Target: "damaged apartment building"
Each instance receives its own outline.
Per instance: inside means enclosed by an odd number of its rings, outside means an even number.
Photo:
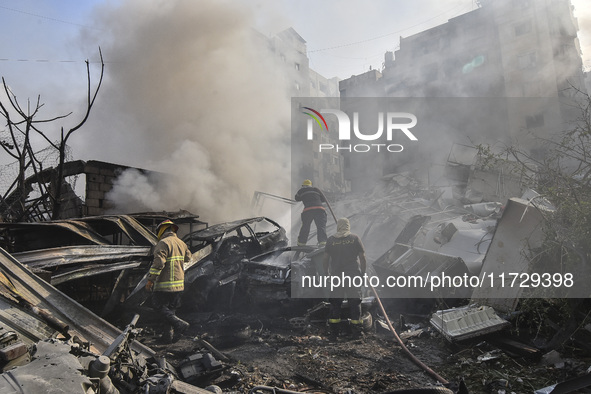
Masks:
[[[384,97],[391,98],[394,106],[403,105],[402,98],[410,100],[420,98],[410,110],[418,111],[419,125],[431,122],[423,133],[418,133],[420,154],[377,155],[375,165],[368,165],[368,158],[344,151],[346,176],[353,190],[362,190],[383,175],[416,168],[418,163],[431,168],[445,162],[453,144],[477,145],[482,143],[507,146],[519,143],[535,156],[544,156],[544,147],[538,139],[551,137],[554,133],[563,131],[579,113],[571,100],[578,90],[585,92],[581,54],[577,36],[578,24],[573,15],[573,6],[569,0],[509,0],[489,1],[481,0],[476,9],[451,19],[446,23],[400,39],[400,47],[394,52],[386,52],[382,70],[371,70],[340,82],[341,109],[349,114],[358,109],[360,102],[355,98]],[[432,111],[438,115],[429,117],[423,114]],[[380,169],[370,174],[367,169],[373,167]],[[437,145],[424,142],[436,138]],[[450,119],[449,113],[464,120]]]

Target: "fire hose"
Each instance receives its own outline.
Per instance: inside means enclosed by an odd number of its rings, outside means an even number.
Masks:
[[[369,285],[375,297],[377,302],[390,330],[392,333],[396,341],[401,347],[403,351],[410,359],[413,362],[422,369],[433,378],[444,385],[450,383],[421,361],[417,357],[413,355],[403,342],[397,333],[392,324],[374,287]],[[321,190],[320,194],[321,193],[336,223],[338,222],[336,217],[328,201],[324,195]]]

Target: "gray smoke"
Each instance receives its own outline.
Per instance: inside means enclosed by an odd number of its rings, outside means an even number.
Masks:
[[[163,1],[127,0],[117,6],[107,5],[97,11],[99,37],[86,36],[86,41],[100,42],[106,63],[106,78],[96,107],[93,111],[92,133],[101,137],[88,141],[87,149],[104,160],[159,172],[160,176],[147,176],[137,171],[128,171],[121,176],[109,196],[115,211],[168,210],[187,209],[212,222],[226,220],[247,215],[253,191],[258,190],[280,195],[289,195],[289,100],[285,77],[275,63],[275,58],[264,44],[265,40],[251,28],[253,22],[249,11],[233,2],[209,0],[185,0]]]
[[[591,69],[591,4],[585,0],[572,0],[574,7],[574,15],[577,19],[579,29],[578,36],[582,52],[583,60],[583,64],[586,70]]]

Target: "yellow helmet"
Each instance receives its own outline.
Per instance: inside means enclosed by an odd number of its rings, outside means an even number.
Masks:
[[[162,222],[157,226],[156,231],[158,239],[160,239],[165,231],[169,228],[171,227],[174,232],[178,232],[178,226],[175,224],[169,219]]]
[[[311,180],[307,179],[303,181],[302,186],[312,186],[312,184]]]

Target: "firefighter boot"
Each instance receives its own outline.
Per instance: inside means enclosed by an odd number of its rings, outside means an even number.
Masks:
[[[165,324],[164,327],[163,332],[160,338],[161,341],[166,344],[169,344],[173,342],[174,334],[174,330],[173,326],[169,324]]]
[[[336,323],[329,323],[329,330],[330,328],[329,339],[331,341],[337,341],[340,331],[340,322]]]
[[[354,339],[359,339],[363,337],[363,322],[360,320],[351,320],[350,324],[351,334],[351,338]]]
[[[173,341],[174,340],[178,340],[187,329],[189,328],[190,324],[174,315],[170,319],[173,325],[174,331]]]

